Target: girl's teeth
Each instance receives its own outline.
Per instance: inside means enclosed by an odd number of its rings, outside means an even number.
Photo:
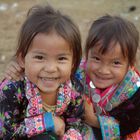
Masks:
[[[41,78],[44,80],[55,80],[57,78]]]

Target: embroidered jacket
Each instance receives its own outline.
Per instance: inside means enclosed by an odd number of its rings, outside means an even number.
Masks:
[[[43,116],[45,112],[43,110],[41,97],[38,90],[36,86],[30,82],[26,77],[24,81],[20,81],[14,82],[6,80],[1,83],[0,88],[0,138],[3,138],[3,140],[12,140],[10,139],[17,140],[24,138],[31,137],[42,133],[47,131],[44,124],[44,120]],[[57,104],[55,112],[55,115],[57,115],[63,118],[66,124],[66,132],[63,138],[63,140],[72,139],[81,140],[85,137],[86,140],[94,139],[92,138],[92,134],[88,136],[86,136],[87,131],[92,133],[92,132],[88,126],[82,123],[80,118],[83,112],[83,100],[81,94],[81,90],[82,90],[80,85],[79,82],[75,81],[75,89],[80,92],[77,92],[73,90],[68,86],[66,86],[60,87],[57,100]]]
[[[107,105],[107,102],[102,108],[103,111],[100,112],[98,108],[94,108],[95,112],[97,115],[100,125],[100,130],[99,128],[100,133],[95,132],[96,138],[99,139],[98,133],[100,135],[102,135],[102,140],[112,140],[110,139],[117,140],[125,138],[126,138],[126,134],[127,135],[134,132],[139,131],[140,125],[140,77],[138,73],[134,70],[130,69],[126,75],[122,83],[121,83],[117,86],[117,90],[114,91],[116,92],[112,92],[111,96],[108,102],[111,107]],[[93,95],[90,84],[90,80],[85,70],[86,68],[86,61],[83,59],[79,68],[77,71],[76,76],[82,83],[83,84],[85,93],[90,97]],[[93,102],[94,107],[98,105],[98,104]],[[106,110],[106,105],[108,108],[110,110]],[[96,97],[95,101],[96,99],[97,101],[97,95]],[[96,128],[92,129],[95,130],[95,129]]]

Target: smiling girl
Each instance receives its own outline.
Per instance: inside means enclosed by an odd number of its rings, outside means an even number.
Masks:
[[[29,139],[29,138],[34,140],[39,139],[43,140],[44,139],[60,139],[67,140],[69,139],[74,140],[93,139],[92,132],[88,126],[81,122],[81,118],[83,110],[83,99],[81,93],[82,87],[78,81],[74,77],[75,72],[80,63],[82,50],[81,47],[81,40],[79,30],[69,17],[62,15],[59,11],[55,11],[52,7],[48,6],[40,7],[42,6],[37,6],[30,9],[27,18],[22,26],[21,30],[19,35],[18,46],[16,53],[16,58],[20,65],[25,71],[24,75],[23,80],[17,81],[4,80],[0,86],[0,138],[7,140],[15,139],[19,140],[24,139]]]

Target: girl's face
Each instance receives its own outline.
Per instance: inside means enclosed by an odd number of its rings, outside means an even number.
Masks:
[[[73,54],[67,41],[65,40],[55,32],[52,32],[52,33],[45,35],[47,34],[40,33],[35,36],[29,49],[23,61],[23,65],[25,69],[25,74],[31,82],[35,84],[39,89],[41,93],[50,94],[56,94],[59,86],[60,86],[60,84],[70,79],[71,72],[73,64],[72,63],[73,58]]]
[[[97,45],[97,46],[90,49],[88,54],[87,65],[87,73],[89,76],[91,80],[95,87],[103,89],[108,87],[114,84],[116,84],[120,83],[123,79],[128,70],[129,65],[128,58],[124,58],[123,54],[122,53],[121,48],[119,43],[117,43],[113,46],[109,46],[110,48],[105,54],[101,54],[99,51],[100,49],[100,45]],[[111,45],[113,44],[112,42]]]

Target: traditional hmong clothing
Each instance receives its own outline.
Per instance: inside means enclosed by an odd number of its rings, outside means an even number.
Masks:
[[[38,139],[39,136],[41,140],[45,139],[49,140],[53,140],[60,139],[53,133],[46,129],[46,125],[48,125],[49,126],[51,122],[44,120],[44,114],[46,110],[43,107],[43,105],[41,97],[38,88],[33,84],[25,77],[24,81],[20,81],[14,82],[6,80],[1,83],[0,88],[0,138],[3,138],[3,140],[14,140],[29,139],[29,138],[34,140]],[[79,82],[74,81],[75,85],[72,90],[72,88],[70,85],[70,81],[68,81],[60,86],[57,99],[57,103],[53,113],[55,114],[53,115],[59,116],[63,118],[66,125],[66,132],[63,137],[62,140],[87,140],[94,139],[94,136],[92,134],[92,128],[90,131],[90,127],[81,122],[81,118],[83,111],[83,99],[81,95],[82,86],[79,86]],[[75,90],[76,88],[77,92]]]
[[[137,133],[137,137],[138,137],[140,125],[140,77],[139,73],[134,70],[134,68],[130,68],[127,73],[125,77],[121,83],[117,85],[112,85],[104,90],[97,89],[92,83],[89,78],[85,71],[86,67],[86,62],[87,61],[83,60],[76,74],[76,76],[81,82],[83,84],[85,93],[91,98],[93,104],[94,110],[98,118],[100,126],[100,129],[94,128],[93,129],[94,132],[97,140],[101,139],[106,140],[115,140],[124,139],[132,137],[131,133],[138,131]],[[136,133],[132,135],[136,135]],[[136,139],[131,139],[134,140]]]

